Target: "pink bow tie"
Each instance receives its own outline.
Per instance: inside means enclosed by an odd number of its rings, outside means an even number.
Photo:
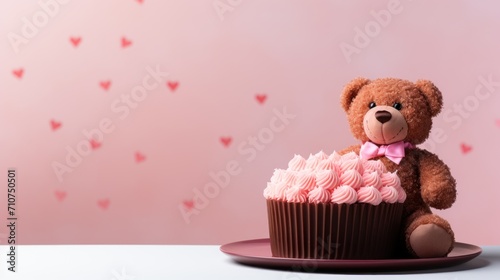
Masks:
[[[399,164],[401,160],[405,155],[405,148],[415,148],[412,144],[408,142],[399,141],[395,143],[387,145],[383,145],[379,146],[371,142],[366,142],[361,146],[360,153],[361,158],[366,159],[370,159],[379,156],[386,156],[390,160],[397,164]]]

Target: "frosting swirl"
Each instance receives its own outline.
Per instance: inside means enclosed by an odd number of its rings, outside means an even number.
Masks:
[[[361,162],[359,158],[355,159],[353,159],[343,160],[340,164],[340,170],[341,172],[345,172],[348,170],[356,170],[358,173],[363,174],[363,167]]]
[[[309,172],[300,172],[297,177],[295,185],[296,186],[301,189],[307,191],[311,191],[316,185],[316,178],[314,174]]]
[[[306,165],[307,162],[306,161],[302,156],[296,154],[288,164],[289,169],[295,171],[299,171],[304,169]]]
[[[342,161],[355,159],[359,159],[359,157],[355,152],[351,151],[352,152],[349,152],[341,156],[341,159]]]
[[[334,162],[328,159],[325,159],[320,161],[317,167],[318,170],[332,170],[336,167],[335,166]]]
[[[370,186],[365,186],[367,187],[362,187],[358,190],[357,195],[358,193],[358,201],[362,203],[368,203],[374,205],[379,205],[382,201],[382,197],[380,192],[374,187]]]
[[[336,162],[340,161],[341,157],[335,150],[328,158],[329,159],[334,162]]]
[[[345,185],[342,185],[335,189],[332,194],[331,199],[332,202],[338,204],[343,204],[343,203],[347,204],[351,204],[355,203],[358,199],[358,197],[357,193],[354,189],[349,186]]]
[[[340,177],[340,184],[343,185],[347,185],[355,189],[357,189],[361,187],[363,183],[362,178],[362,176],[355,170],[347,170],[347,171],[343,173]]]
[[[282,169],[275,169],[273,174],[270,180],[272,183],[276,183],[282,181],[285,173],[286,171]]]
[[[378,189],[381,187],[381,182],[379,174],[375,171],[367,172],[365,172],[362,177],[363,178],[363,182],[365,186],[372,186]]]
[[[274,184],[270,182],[268,182],[267,185],[268,186],[264,189],[263,194],[266,199],[274,198],[274,193],[275,191]]]
[[[315,157],[319,159],[319,160],[323,160],[328,159],[329,156],[325,153],[324,152],[322,149],[321,151],[315,154]]]
[[[388,172],[385,166],[382,161],[378,160],[367,160],[363,162],[363,167],[366,173],[367,169],[369,171],[375,171],[379,173],[380,174]]]
[[[287,199],[287,192],[290,187],[286,184],[284,182],[280,182],[274,186],[274,194],[272,194],[274,199],[286,201]]]
[[[312,190],[308,193],[309,202],[314,203],[326,203],[330,201],[330,198],[331,196],[329,191],[325,189],[318,187],[317,187]]]
[[[320,159],[317,157],[311,154],[307,160],[305,168],[307,170],[315,170],[319,163],[320,163]]]
[[[398,197],[399,197],[398,191],[396,188],[389,186],[385,186],[380,189],[380,193],[383,201],[389,203],[395,203],[398,201]]]
[[[296,177],[297,172],[295,171],[288,170],[284,172],[282,181],[286,183],[286,184],[291,186],[295,184],[297,175]]]
[[[402,203],[406,200],[407,196],[406,192],[405,191],[402,187],[398,187],[400,188],[396,188],[398,192],[398,200],[396,200],[400,203]]]
[[[286,192],[286,199],[288,202],[303,203],[308,201],[307,192],[297,187],[291,187],[293,188],[289,188]]]
[[[381,176],[381,182],[383,186],[391,186],[397,188],[401,186],[401,183],[399,178],[395,172],[391,173],[383,173]]]
[[[318,187],[328,190],[332,190],[336,187],[337,187],[340,181],[336,172],[332,170],[321,170],[316,173],[316,183]]]

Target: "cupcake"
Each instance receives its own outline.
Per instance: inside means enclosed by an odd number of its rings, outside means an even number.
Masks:
[[[354,152],[341,156],[336,153],[328,155],[322,151],[306,159],[298,154],[290,161],[286,170],[276,169],[263,193],[267,203],[269,229],[272,255],[276,257],[318,259],[385,259],[395,257],[400,229],[403,206],[406,196],[397,174],[387,172],[382,162],[360,159]]]

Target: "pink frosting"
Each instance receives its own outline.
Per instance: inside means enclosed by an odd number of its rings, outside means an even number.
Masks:
[[[381,176],[381,181],[383,186],[391,186],[397,188],[399,188],[401,185],[400,179],[399,178],[396,173],[396,172],[392,173],[383,173]]]
[[[355,159],[351,159],[343,160],[340,164],[340,171],[343,173],[347,171],[348,170],[356,170],[358,173],[363,174],[363,167],[361,162],[359,158]]]
[[[336,164],[332,161],[328,159],[323,159],[325,160],[321,160],[317,167],[318,170],[336,170]]]
[[[399,203],[403,203],[406,199],[407,198],[407,194],[406,193],[402,187],[398,187],[400,188],[396,188],[398,192],[398,201]]]
[[[286,184],[291,186],[295,184],[296,181],[297,173],[296,171],[292,171],[288,170],[284,172],[282,181],[286,183]]]
[[[328,159],[329,156],[321,150],[321,151],[315,154],[315,157],[319,159],[319,160],[323,160]]]
[[[283,182],[277,183],[279,184],[274,185],[274,195],[273,193],[272,197],[278,200],[281,200],[286,201],[287,199],[286,193],[290,187],[286,184]]]
[[[282,169],[275,169],[275,170],[270,180],[271,182],[276,183],[282,181],[285,173],[286,171]]]
[[[307,160],[305,168],[307,170],[315,170],[319,163],[320,163],[320,159],[315,156],[311,154]]]
[[[309,202],[314,203],[326,203],[330,201],[331,194],[330,193],[328,190],[318,187],[317,187],[312,190],[308,193]]]
[[[341,156],[335,151],[327,158],[335,162],[339,162],[341,158]]]
[[[328,190],[332,190],[336,187],[337,187],[340,182],[340,181],[336,172],[332,170],[321,170],[316,173],[316,183],[318,187]]]
[[[370,186],[366,186],[360,188],[357,193],[358,195],[358,201],[362,203],[368,203],[374,205],[378,205],[382,202],[382,198],[381,193],[374,187]]]
[[[270,182],[268,182],[267,185],[268,186],[264,189],[263,194],[266,199],[274,198],[274,194],[275,190],[274,188],[274,184]]]
[[[299,171],[304,169],[306,165],[307,162],[306,161],[303,157],[299,155],[295,155],[292,159],[288,164],[289,169],[295,171]]]
[[[308,199],[307,192],[304,190],[297,187],[291,187],[293,188],[289,188],[286,192],[286,199],[288,202],[303,203],[308,201]]]
[[[347,204],[351,204],[355,203],[358,199],[357,193],[354,189],[349,186],[345,185],[342,185],[335,189],[332,194],[331,199],[332,202],[338,204],[343,204],[343,203]]]
[[[356,153],[351,151],[351,152],[345,154],[341,156],[341,159],[342,161],[355,159],[359,159],[359,157]]]
[[[379,173],[380,174],[388,172],[384,164],[379,160],[367,160],[363,162],[363,169],[364,167],[366,173],[367,169],[369,171],[375,171]]]
[[[361,187],[363,183],[362,176],[355,170],[347,170],[347,171],[343,173],[340,177],[340,184],[343,185],[347,185],[355,189],[357,189]]]
[[[310,172],[304,171],[303,171],[298,174],[295,185],[301,189],[306,191],[310,191],[314,189],[316,186],[316,179],[315,174]]]
[[[368,171],[370,172],[365,172],[362,177],[363,179],[363,185],[366,186],[372,186],[378,189],[381,187],[381,183],[380,176],[377,171]]]
[[[264,198],[292,202],[325,203],[329,201],[336,203],[347,203],[351,204],[357,202],[377,205],[382,201],[389,203],[402,202],[406,201],[406,194],[401,186],[401,182],[396,173],[387,173],[383,162],[379,160],[362,160],[353,151],[342,156],[334,151],[330,156],[321,151],[315,154],[311,154],[307,160],[296,154],[288,164],[288,170],[275,169],[267,186],[263,192]]]
[[[389,186],[385,186],[380,189],[380,193],[384,202],[391,203],[396,203],[398,200],[398,195],[399,197],[398,191],[396,188]]]

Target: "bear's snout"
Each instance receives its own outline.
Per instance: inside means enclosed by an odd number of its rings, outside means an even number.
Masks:
[[[400,111],[391,106],[384,105],[380,105],[376,107],[378,108],[370,109],[365,113],[363,120],[363,128],[366,135],[371,142],[382,145],[391,144],[398,141],[404,140],[408,132],[408,125],[404,117]]]
[[[392,118],[392,114],[390,112],[383,110],[379,111],[378,110],[375,114],[375,118],[381,123],[383,124],[383,123],[387,122]]]

